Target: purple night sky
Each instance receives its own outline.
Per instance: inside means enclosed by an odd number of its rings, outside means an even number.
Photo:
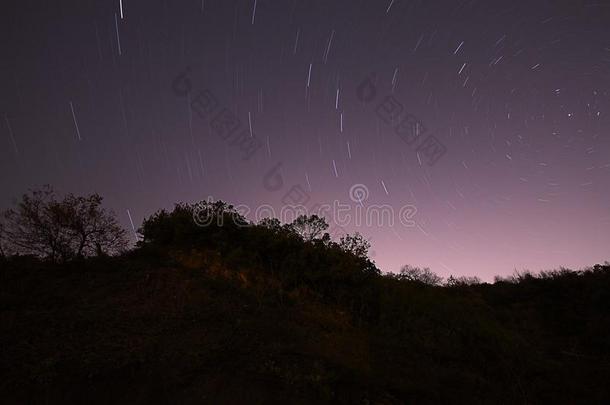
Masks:
[[[59,192],[100,193],[129,231],[157,209],[212,197],[254,209],[266,203],[281,211],[290,190],[302,190],[303,205],[342,203],[354,208],[416,206],[411,225],[347,223],[345,230],[364,234],[372,243],[372,258],[383,271],[396,271],[404,264],[429,267],[440,275],[476,275],[485,280],[525,269],[578,268],[610,259],[610,4],[606,1],[578,1],[236,0],[25,1],[4,5],[1,18],[0,107],[0,208],[4,208],[29,188],[51,183]],[[213,121],[221,110],[238,118],[240,138],[223,139]],[[201,93],[214,98],[217,108],[207,116],[198,110]],[[187,69],[191,92],[177,94],[175,78]],[[426,140],[435,139],[445,152],[432,157],[424,147]],[[270,189],[267,176],[276,165],[282,184]],[[360,85],[369,78],[376,91],[362,98]],[[353,201],[353,186],[366,187],[364,201]],[[390,99],[402,113],[385,114]],[[407,115],[418,124],[403,127],[399,125]]]

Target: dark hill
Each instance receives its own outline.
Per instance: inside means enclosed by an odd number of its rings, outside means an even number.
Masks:
[[[0,276],[0,395],[3,403],[250,403],[352,403],[363,404],[434,403],[607,403],[610,395],[610,265],[599,265],[581,272],[558,271],[537,276],[523,275],[492,284],[437,286],[382,275],[361,252],[316,235],[274,223],[244,227],[234,222],[204,227],[192,226],[192,207],[178,206],[172,213],[160,212],[145,222],[140,247],[120,257],[87,259],[56,266],[22,256],[2,262]]]

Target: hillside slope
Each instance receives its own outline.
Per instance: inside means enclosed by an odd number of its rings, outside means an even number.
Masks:
[[[96,257],[55,265],[25,256],[0,261],[0,397],[3,403],[121,403],[130,404],[223,403],[248,404],[293,403],[398,404],[407,403],[608,403],[610,391],[610,264],[598,265],[583,272],[557,271],[534,276],[525,274],[491,284],[433,286],[394,275],[382,275],[366,254],[368,243],[357,235],[334,242],[323,232],[326,225],[319,217],[301,218],[286,226],[269,219],[258,225],[248,224],[227,205],[213,203],[204,214],[215,221],[203,227],[193,222],[194,206],[177,205],[172,212],[160,211],[145,221],[141,230],[143,239],[137,248],[118,257]]]
[[[241,273],[222,268],[219,263],[198,267],[190,263],[156,266],[139,258],[124,258],[53,267],[35,263],[4,265],[0,294],[1,395],[4,403],[46,402],[141,403],[305,403],[409,403],[468,402],[533,403],[552,401],[566,403],[584,399],[600,402],[608,399],[609,355],[608,267],[585,275],[460,288],[437,288],[380,277],[372,283],[379,289],[377,316],[364,319],[348,308],[314,298],[310,293],[294,291],[281,299],[273,289],[263,290]]]

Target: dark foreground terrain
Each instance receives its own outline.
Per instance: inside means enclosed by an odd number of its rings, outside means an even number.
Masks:
[[[610,395],[610,267],[606,263],[581,272],[558,271],[535,276],[525,274],[492,284],[437,286],[378,274],[369,261],[323,240],[307,241],[271,226],[232,230],[180,230],[161,232],[163,217],[145,224],[145,241],[139,248],[120,257],[87,259],[56,266],[25,257],[2,261],[0,265],[0,403],[48,403],[151,404],[212,403],[344,403],[367,404],[432,403],[608,403]]]
[[[362,321],[347,308],[301,297],[297,292],[282,298],[248,285],[247,278],[206,267],[135,265],[128,260],[58,268],[11,266],[3,269],[0,290],[1,403],[67,403],[71,402],[112,403],[267,403],[279,402],[404,403],[466,402],[473,401],[508,403],[580,402],[601,403],[610,398],[609,314],[610,268],[601,268],[586,275],[524,280],[517,284],[501,283],[468,287],[442,288],[378,278],[377,316]]]

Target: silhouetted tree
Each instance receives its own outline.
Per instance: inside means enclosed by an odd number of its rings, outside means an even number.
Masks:
[[[472,276],[461,276],[455,277],[451,274],[447,279],[445,283],[446,286],[450,287],[465,286],[476,285],[481,283],[480,277]]]
[[[3,212],[3,249],[10,254],[24,254],[46,258],[52,261],[66,261],[79,257],[86,257],[101,253],[108,254],[120,253],[127,246],[126,233],[119,225],[113,213],[101,207],[103,198],[96,193],[85,197],[69,194],[59,201],[56,194],[49,185],[42,188],[23,195],[21,201],[17,203],[15,209],[9,209]]]
[[[371,246],[370,242],[363,237],[360,233],[357,232],[353,235],[348,235],[341,237],[338,244],[341,249],[347,252],[351,253],[357,257],[362,258],[368,258],[368,251]]]
[[[196,244],[208,241],[221,243],[220,236],[224,238],[237,237],[236,228],[244,228],[250,225],[246,219],[231,205],[219,200],[214,202],[204,201],[194,204],[180,203],[176,204],[171,212],[160,210],[144,220],[139,232],[142,237],[142,245],[152,244],[167,245],[184,243],[189,244]]]
[[[299,215],[290,225],[290,229],[301,237],[304,241],[311,241],[325,237],[324,236],[324,232],[329,226],[324,218],[317,215]]]
[[[399,274],[396,277],[397,279],[402,280],[419,282],[430,285],[434,286],[438,286],[442,283],[443,279],[428,268],[421,268],[415,267],[408,265],[404,265],[401,269]]]
[[[264,218],[260,220],[258,225],[273,231],[278,232],[282,230],[282,225],[278,218]]]
[[[0,259],[6,258],[7,254],[5,251],[4,245],[5,243],[5,235],[4,226],[2,222],[0,222]]]

